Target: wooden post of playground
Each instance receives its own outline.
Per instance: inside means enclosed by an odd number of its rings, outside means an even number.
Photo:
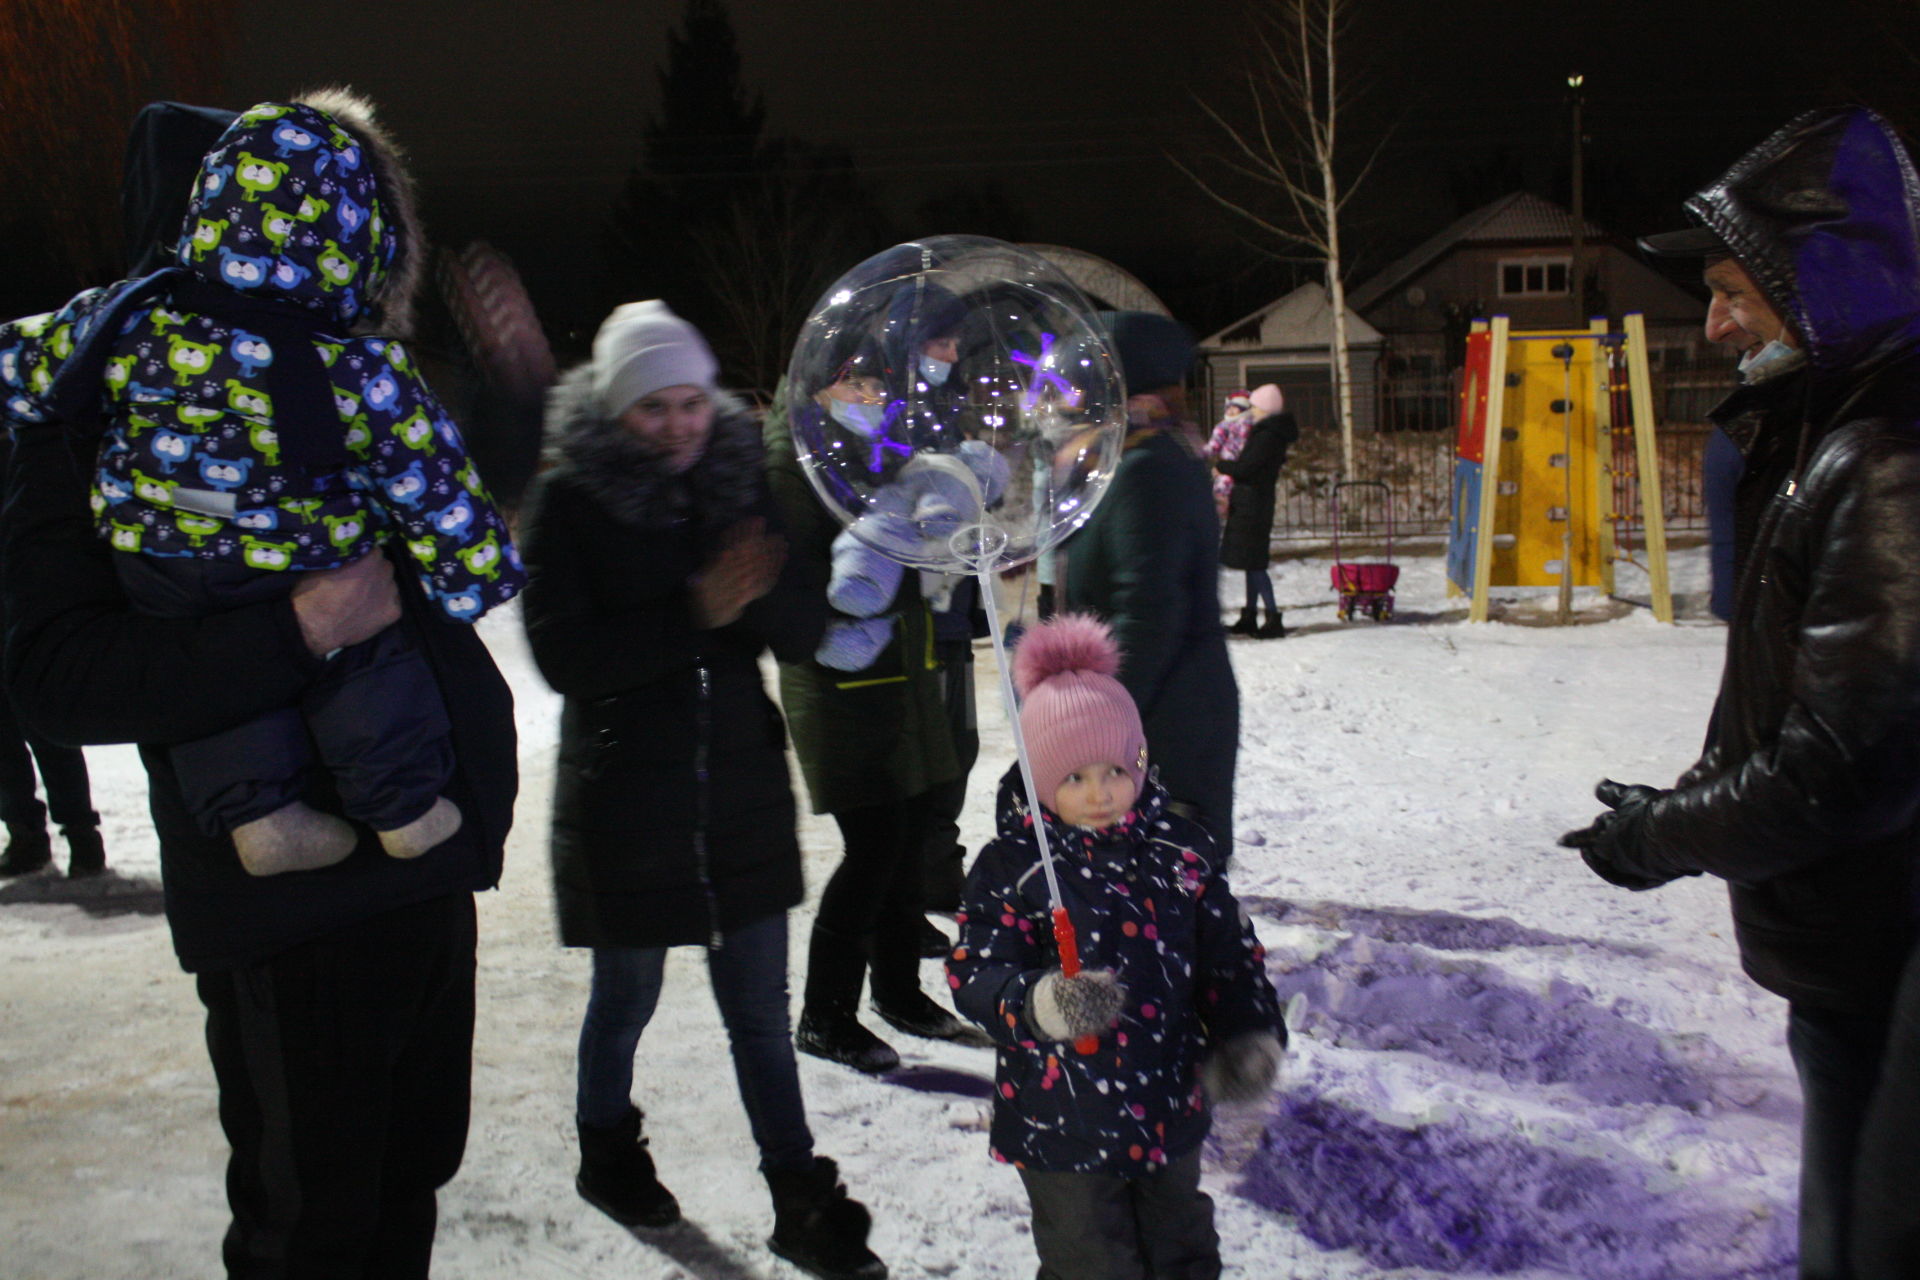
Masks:
[[[1664,504],[1660,477],[1644,317],[1638,313],[1625,316],[1626,349],[1635,439],[1641,512],[1647,552],[1652,612],[1658,621],[1671,624],[1673,616],[1664,527]]]
[[[1606,596],[1613,596],[1615,588],[1614,559],[1617,550],[1613,521],[1605,515],[1611,511],[1612,414],[1612,363],[1607,359],[1606,337],[1610,327],[1605,317],[1590,318],[1590,331],[1595,334],[1596,347],[1593,364],[1594,384],[1591,392],[1592,416],[1591,427],[1595,451],[1588,492],[1589,510],[1595,513],[1603,591]]]
[[[1489,325],[1491,340],[1488,378],[1486,420],[1477,527],[1474,548],[1474,563],[1469,621],[1482,622],[1488,619],[1491,569],[1494,549],[1495,510],[1499,494],[1500,459],[1503,430],[1510,321],[1506,316],[1494,316]]]

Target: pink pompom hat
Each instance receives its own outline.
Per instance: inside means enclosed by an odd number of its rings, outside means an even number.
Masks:
[[[1088,614],[1061,614],[1026,631],[1015,651],[1013,677],[1021,699],[1020,722],[1040,803],[1052,810],[1058,788],[1069,774],[1093,764],[1119,764],[1132,776],[1137,792],[1144,788],[1147,760],[1144,732],[1136,703],[1116,677],[1121,657],[1107,624]]]

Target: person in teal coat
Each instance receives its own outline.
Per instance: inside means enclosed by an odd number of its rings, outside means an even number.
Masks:
[[[1120,678],[1138,705],[1173,809],[1199,821],[1213,838],[1224,866],[1233,848],[1232,803],[1239,725],[1239,697],[1219,610],[1217,559],[1220,535],[1207,464],[1188,440],[1184,379],[1193,354],[1192,339],[1177,321],[1150,312],[1103,313],[1128,390],[1129,427],[1124,450],[1108,490],[1086,525],[1067,542],[1066,599],[1072,609],[1095,612],[1109,623],[1124,655]]]

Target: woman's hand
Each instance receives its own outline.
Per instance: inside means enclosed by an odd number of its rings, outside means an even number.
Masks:
[[[694,624],[703,629],[715,629],[735,622],[748,604],[770,591],[785,561],[786,547],[783,538],[766,532],[764,521],[755,516],[732,527],[723,535],[721,547],[689,582]]]

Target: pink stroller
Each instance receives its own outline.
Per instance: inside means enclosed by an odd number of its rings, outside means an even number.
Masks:
[[[1386,621],[1392,617],[1399,568],[1392,561],[1393,516],[1390,486],[1381,481],[1345,481],[1334,484],[1331,498],[1334,563],[1330,571],[1331,584],[1338,596],[1337,618],[1344,622],[1361,613],[1369,614],[1375,621]],[[1385,515],[1385,559],[1381,562],[1347,562],[1342,558],[1340,542],[1341,518],[1340,495],[1342,488],[1376,487],[1383,491],[1383,508]]]

